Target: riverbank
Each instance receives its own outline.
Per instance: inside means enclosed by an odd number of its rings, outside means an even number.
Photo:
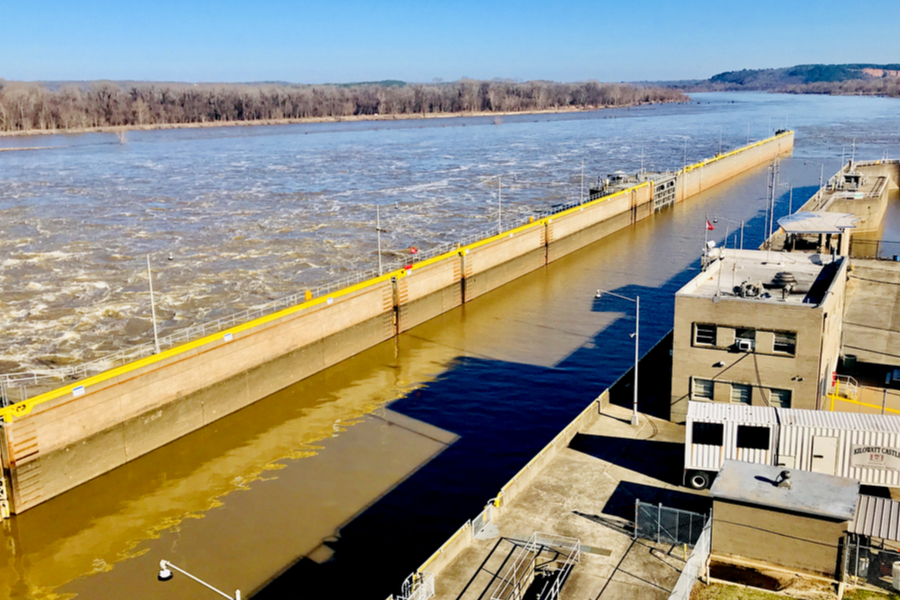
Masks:
[[[141,125],[106,126],[63,129],[33,129],[18,131],[1,131],[0,137],[24,137],[48,135],[60,135],[96,133],[110,133],[121,134],[130,131],[138,131],[211,128],[220,127],[264,126],[321,123],[398,121],[428,119],[445,119],[470,117],[494,117],[499,120],[506,116],[556,114],[589,112],[615,108],[629,108],[659,104],[683,103],[684,101],[676,102],[641,102],[625,105],[604,105],[577,107],[563,107],[551,109],[530,111],[469,111],[450,113],[405,113],[378,115],[360,115],[279,119],[198,122],[194,123],[165,123]],[[8,148],[0,151],[22,150],[31,148]]]

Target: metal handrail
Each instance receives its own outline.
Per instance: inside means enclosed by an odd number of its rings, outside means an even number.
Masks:
[[[28,399],[28,388],[77,381],[127,363],[154,355],[156,351],[155,343],[149,342],[99,357],[76,366],[51,369],[42,369],[0,374],[0,408],[11,403],[10,393],[14,388],[19,390],[19,401]],[[419,252],[408,259],[398,259],[384,266],[383,272],[402,269],[406,267],[453,251],[498,235],[502,235],[525,224],[539,224],[541,220],[583,206],[606,200],[633,189],[653,183],[649,180],[631,187],[597,198],[561,205],[520,220],[496,234],[487,231],[474,234],[458,241],[440,244],[428,250]],[[191,326],[159,339],[160,351],[183,344],[301,303],[306,299],[306,291],[271,301],[260,306],[244,310],[208,323]],[[355,272],[335,281],[308,289],[314,299],[350,286],[380,276],[377,268]],[[791,132],[765,139],[721,155],[690,165],[674,174],[680,174],[763,144]]]
[[[157,349],[152,341],[105,355],[75,366],[42,369],[0,374],[0,406],[4,405],[12,389],[18,388],[23,396],[28,393],[22,388],[51,385],[65,381],[76,381],[120,365],[154,355]],[[208,322],[182,329],[159,339],[160,350],[164,350],[183,344],[301,303],[307,299],[307,290],[284,297]],[[414,254],[407,258],[396,259],[384,265],[383,272],[397,271],[475,243],[497,234],[492,232],[485,232],[470,235],[455,242],[447,242]],[[309,288],[309,292],[313,298],[324,296],[336,291],[379,276],[377,267],[352,273],[329,283]],[[509,228],[514,229],[522,225],[520,219]]]

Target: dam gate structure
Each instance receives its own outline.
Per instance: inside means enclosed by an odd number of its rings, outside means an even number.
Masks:
[[[102,362],[53,374],[0,375],[0,513],[18,514],[359,353],[650,216],[793,149],[793,132],[789,131],[687,167],[666,177],[649,179],[571,207],[554,211],[492,236],[443,247],[435,255],[389,270],[276,301],[266,308],[242,313],[248,320],[234,317],[197,329],[197,339],[175,338],[162,345],[163,351]]]

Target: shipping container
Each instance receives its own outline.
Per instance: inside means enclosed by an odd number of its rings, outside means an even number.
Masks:
[[[707,488],[726,459],[731,459],[854,478],[866,485],[900,487],[900,416],[893,416],[778,408],[691,401],[688,410],[685,441],[685,484],[696,489]]]

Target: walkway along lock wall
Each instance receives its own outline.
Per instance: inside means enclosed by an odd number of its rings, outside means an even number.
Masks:
[[[0,454],[10,513],[19,513],[371,347],[653,214],[653,185],[647,182],[632,187],[358,284],[58,388],[0,409]],[[793,132],[788,132],[688,167],[677,174],[681,201],[727,179],[793,149]]]

